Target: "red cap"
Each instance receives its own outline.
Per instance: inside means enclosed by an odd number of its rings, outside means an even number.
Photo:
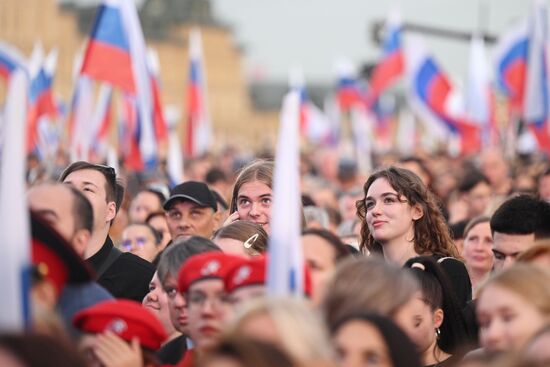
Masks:
[[[260,256],[247,259],[245,257],[239,262],[235,264],[228,271],[224,279],[225,290],[228,294],[241,287],[253,285],[264,285],[266,281],[266,270],[267,264],[265,256]]]
[[[210,279],[223,279],[228,270],[242,258],[236,256],[227,254],[219,251],[212,251],[191,256],[182,266],[179,271],[178,280],[178,285],[180,292],[186,292],[193,283],[199,280]]]
[[[304,293],[307,297],[311,297],[313,285],[312,286],[311,273],[309,267],[306,265],[304,265]]]
[[[76,328],[84,332],[91,333],[102,333],[106,331],[110,331],[116,334],[125,341],[130,342],[135,337],[139,338],[140,345],[144,348],[152,350],[156,350],[160,348],[162,342],[166,340],[167,336],[165,330],[160,322],[151,312],[147,310],[139,303],[134,301],[133,300],[108,300],[87,308],[77,313],[73,319],[73,323]]]
[[[242,259],[234,264],[227,272],[226,276],[224,277],[225,291],[230,293],[241,287],[252,285],[262,285],[266,283],[267,279],[267,256],[259,256],[246,259]],[[312,291],[312,284],[310,271],[308,267],[304,265],[304,294],[310,298]]]
[[[85,283],[92,280],[92,272],[67,241],[58,233],[42,218],[32,211],[30,216],[31,220],[32,244],[31,250],[32,260],[38,276],[52,283],[58,295],[60,294],[66,283],[74,284]]]

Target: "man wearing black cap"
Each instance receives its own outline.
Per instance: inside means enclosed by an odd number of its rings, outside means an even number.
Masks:
[[[210,239],[219,222],[216,199],[206,184],[202,182],[192,181],[187,181],[173,188],[170,196],[163,206],[166,213],[167,224],[172,238],[174,242],[194,236],[200,236]]]

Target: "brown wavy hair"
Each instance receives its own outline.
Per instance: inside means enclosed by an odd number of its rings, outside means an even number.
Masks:
[[[460,259],[460,255],[452,240],[449,229],[442,214],[435,196],[422,182],[418,176],[409,170],[392,166],[380,170],[372,174],[367,180],[363,187],[364,197],[356,202],[357,214],[361,222],[361,238],[360,247],[362,251],[382,252],[381,246],[373,237],[366,222],[366,210],[365,199],[368,191],[373,182],[380,178],[384,178],[397,193],[399,197],[404,197],[411,206],[419,205],[424,215],[414,222],[414,235],[413,240],[415,252],[419,255],[430,255],[451,256]]]

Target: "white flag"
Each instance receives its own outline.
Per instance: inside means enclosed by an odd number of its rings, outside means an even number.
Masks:
[[[153,105],[151,91],[151,84],[149,74],[147,67],[147,52],[144,38],[137,12],[136,6],[133,1],[127,0],[120,0],[120,8],[124,24],[128,35],[129,47],[132,60],[132,69],[134,80],[136,87],[136,100],[139,113],[140,133],[141,135],[139,145],[143,161],[147,165],[153,164],[157,158],[157,149],[152,117]]]
[[[0,174],[0,229],[3,250],[0,259],[0,268],[2,272],[0,280],[3,298],[0,304],[0,331],[22,331],[28,314],[27,302],[28,278],[30,262],[29,215],[25,192],[26,158],[25,148],[26,144],[26,106],[28,86],[28,79],[23,71],[18,70],[13,75],[10,81],[6,104],[4,130],[5,138],[2,148]]]
[[[301,229],[301,208],[299,158],[299,94],[295,91],[291,91],[284,98],[277,146],[273,184],[273,201],[270,224],[270,231],[267,287],[270,295],[280,296],[291,295],[303,295],[304,274],[303,255],[300,241]]]
[[[170,186],[173,187],[183,182],[184,180],[184,172],[183,168],[184,164],[182,151],[180,142],[178,136],[177,130],[173,128],[169,131],[168,142],[167,169],[168,177],[169,175]]]

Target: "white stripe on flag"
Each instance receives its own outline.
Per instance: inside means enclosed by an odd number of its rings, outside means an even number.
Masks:
[[[194,149],[193,156],[199,156],[207,152],[209,147],[212,133],[208,107],[207,92],[207,86],[206,67],[205,69],[201,32],[199,28],[193,28],[190,33],[189,38],[189,43],[190,61],[195,62],[198,66],[197,70],[198,76],[197,84],[199,96],[198,111],[193,112],[197,114],[195,124]]]
[[[147,55],[144,37],[139,20],[135,4],[130,0],[121,0],[121,13],[128,37],[134,79],[136,87],[136,98],[139,114],[140,132],[141,136],[139,145],[142,158],[146,166],[155,162],[157,158],[157,149],[153,126],[153,108],[150,78],[146,63],[147,61]]]
[[[534,9],[530,25],[528,62],[525,85],[523,117],[527,123],[531,123],[545,120],[548,116],[548,101],[544,98],[548,96],[543,93],[544,88],[548,89],[548,76],[543,74],[546,67],[544,55],[544,51],[547,46],[548,39],[547,32],[547,9],[545,5],[542,1],[536,1],[534,5]]]
[[[167,172],[169,177],[170,182],[170,186],[176,186],[184,181],[184,172],[183,167],[184,163],[182,151],[180,142],[178,136],[177,130],[174,128],[170,130],[168,138]]]
[[[284,97],[276,155],[273,183],[273,201],[270,224],[270,230],[267,286],[269,294],[277,296],[292,295],[303,295],[303,258],[300,240],[301,218],[300,212],[301,206],[299,168],[299,94],[295,91],[291,91]]]
[[[0,289],[2,289],[2,302],[0,302],[0,330],[5,331],[9,330],[14,331],[23,330],[27,313],[27,286],[25,278],[30,262],[29,222],[25,191],[26,159],[25,151],[26,143],[26,107],[28,84],[28,79],[23,71],[19,70],[12,75],[9,87],[6,104],[6,117],[4,127],[5,138],[2,148],[0,174],[0,225],[0,231],[2,239],[2,256],[0,256],[0,268],[2,272],[0,279]]]

